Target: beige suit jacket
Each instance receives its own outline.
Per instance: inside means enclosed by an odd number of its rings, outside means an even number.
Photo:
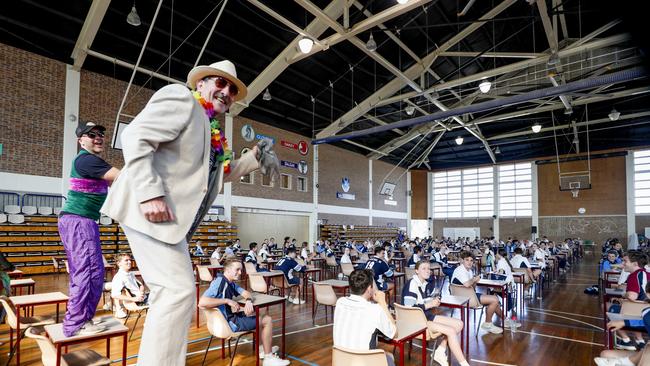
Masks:
[[[156,92],[142,111],[124,130],[121,137],[125,165],[118,178],[112,185],[101,211],[102,213],[123,224],[163,242],[173,244],[179,243],[188,232],[203,198],[207,194],[210,144],[210,130],[209,121],[203,108],[186,87],[179,85],[169,85]],[[220,173],[214,192],[208,192],[213,200],[221,189],[223,181],[236,181],[242,176],[258,168],[259,165],[252,151],[245,154],[238,160],[231,163],[231,173],[224,176],[222,166],[218,168]],[[176,221],[163,223],[153,223],[147,220],[140,210],[140,203],[163,195],[176,217]]]

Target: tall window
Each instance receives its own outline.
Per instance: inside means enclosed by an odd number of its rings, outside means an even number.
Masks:
[[[449,171],[434,173],[433,192],[433,196],[434,218],[465,218],[488,217],[492,215],[494,211],[493,206],[494,202],[493,195],[493,167],[487,167],[485,168],[473,168],[461,170]]]
[[[503,165],[499,165],[499,212],[501,217],[521,217],[532,216],[532,172],[531,163],[517,163],[519,164]]]
[[[634,152],[634,187],[635,209],[635,214],[646,214],[650,213],[650,150],[638,151]]]

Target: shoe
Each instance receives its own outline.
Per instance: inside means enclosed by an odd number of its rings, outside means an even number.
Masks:
[[[501,327],[495,326],[493,323],[485,322],[481,325],[481,329],[483,329],[491,333],[495,334],[499,334],[503,333],[503,329]]]
[[[285,298],[289,301],[288,302],[292,303],[294,302],[294,298],[289,296],[290,297],[287,297]]]
[[[92,322],[86,322],[82,328],[75,334],[78,335],[91,335],[99,333],[105,330],[105,327],[96,325],[93,325]]]
[[[105,321],[101,318],[94,318],[91,320],[93,325],[98,325],[104,322]]]
[[[123,310],[122,309],[118,309],[118,311],[117,309],[114,315],[116,317],[114,318],[123,319],[127,317],[127,313]]]
[[[433,355],[433,360],[437,362],[440,366],[448,366],[448,358],[446,353],[446,349],[442,347],[438,347],[435,351]]]
[[[293,301],[291,301],[293,304],[300,305],[305,303],[305,301],[303,300],[298,299],[300,298],[294,298]]]
[[[290,364],[290,361],[288,360],[281,359],[277,356],[273,354],[269,354],[267,355],[266,355],[263,362],[263,366],[285,366]]]
[[[260,345],[259,348],[259,357],[260,359],[264,359],[265,355],[265,353],[263,349],[263,346]],[[279,347],[277,346],[272,346],[272,348],[271,353],[274,354],[278,352],[279,351]]]
[[[622,364],[618,358],[609,358],[596,357],[594,360],[597,366],[621,366]]]
[[[621,340],[623,339],[618,339],[615,346],[616,349],[623,350],[636,351],[635,343],[631,340],[627,341],[628,342]]]
[[[636,341],[636,350],[639,351],[640,351],[646,347],[646,342],[644,341]]]
[[[504,322],[504,326],[507,328],[509,328],[514,325],[515,328],[517,328],[521,327],[521,323],[512,320],[507,318]]]
[[[111,310],[111,305],[109,303],[105,303],[102,308],[103,310],[107,311],[111,311],[112,309]]]

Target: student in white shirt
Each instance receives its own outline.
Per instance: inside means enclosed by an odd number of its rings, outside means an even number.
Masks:
[[[137,281],[133,272],[130,272],[132,259],[129,253],[122,253],[117,256],[116,263],[118,267],[118,271],[112,279],[111,297],[114,301],[115,317],[118,318],[126,318],[126,313],[122,306],[122,302],[135,302],[141,304],[148,302],[148,294],[145,293],[145,289],[143,285]]]
[[[458,335],[462,333],[463,323],[461,320],[445,316],[435,314],[433,309],[440,306],[440,293],[435,293],[435,288],[434,283],[428,281],[431,275],[430,263],[424,260],[415,263],[415,275],[406,283],[402,292],[403,305],[407,306],[418,307],[422,309],[427,319],[427,326],[430,334],[437,333],[445,334],[445,338],[434,351],[433,358],[440,366],[448,366],[446,351],[447,342],[452,353],[461,366],[470,366],[465,358],[458,339]]]
[[[480,276],[474,276],[472,271],[474,259],[472,253],[463,250],[460,254],[461,264],[457,266],[452,275],[451,284],[456,285],[460,285],[469,288],[474,288],[475,284],[480,281]],[[486,320],[481,326],[481,328],[495,334],[500,334],[504,331],[502,328],[493,324],[492,319],[494,314],[501,316],[501,311],[497,297],[493,295],[481,294],[476,293],[476,295],[480,303],[487,306],[486,316]]]
[[[537,280],[536,277],[531,269],[531,265],[527,258],[523,257],[523,252],[521,248],[516,248],[514,252],[515,253],[511,259],[510,262],[513,268],[525,268],[529,278]]]
[[[350,296],[339,298],[336,303],[333,328],[333,346],[359,351],[377,349],[376,334],[377,330],[392,339],[396,333],[396,324],[387,307],[384,293],[374,290],[373,283],[374,279],[372,269],[354,270],[349,276]],[[394,366],[392,355],[386,354],[388,364]]]
[[[267,243],[263,243],[261,248],[257,254],[260,258],[261,256],[262,261],[266,262],[268,259],[270,255],[270,251]]]
[[[350,256],[350,248],[346,247],[345,246],[343,254],[340,260],[340,263],[352,263]]]
[[[515,287],[514,278],[511,272],[513,268],[507,256],[507,252],[504,247],[497,251],[496,260],[497,258],[496,271],[497,273],[505,276],[505,280],[508,284],[508,312],[513,308],[514,302],[513,304],[514,298],[511,291],[513,285]],[[508,319],[504,320],[506,327],[510,327],[514,324],[515,327],[519,327],[522,325],[514,320]]]

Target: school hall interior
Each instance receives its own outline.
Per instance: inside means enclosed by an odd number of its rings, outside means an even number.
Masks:
[[[265,365],[474,365],[547,365],[650,366],[650,142],[649,42],[642,8],[633,1],[535,0],[207,0],[63,1],[18,0],[0,5],[0,361],[7,365]],[[186,99],[163,98],[171,90]]]

